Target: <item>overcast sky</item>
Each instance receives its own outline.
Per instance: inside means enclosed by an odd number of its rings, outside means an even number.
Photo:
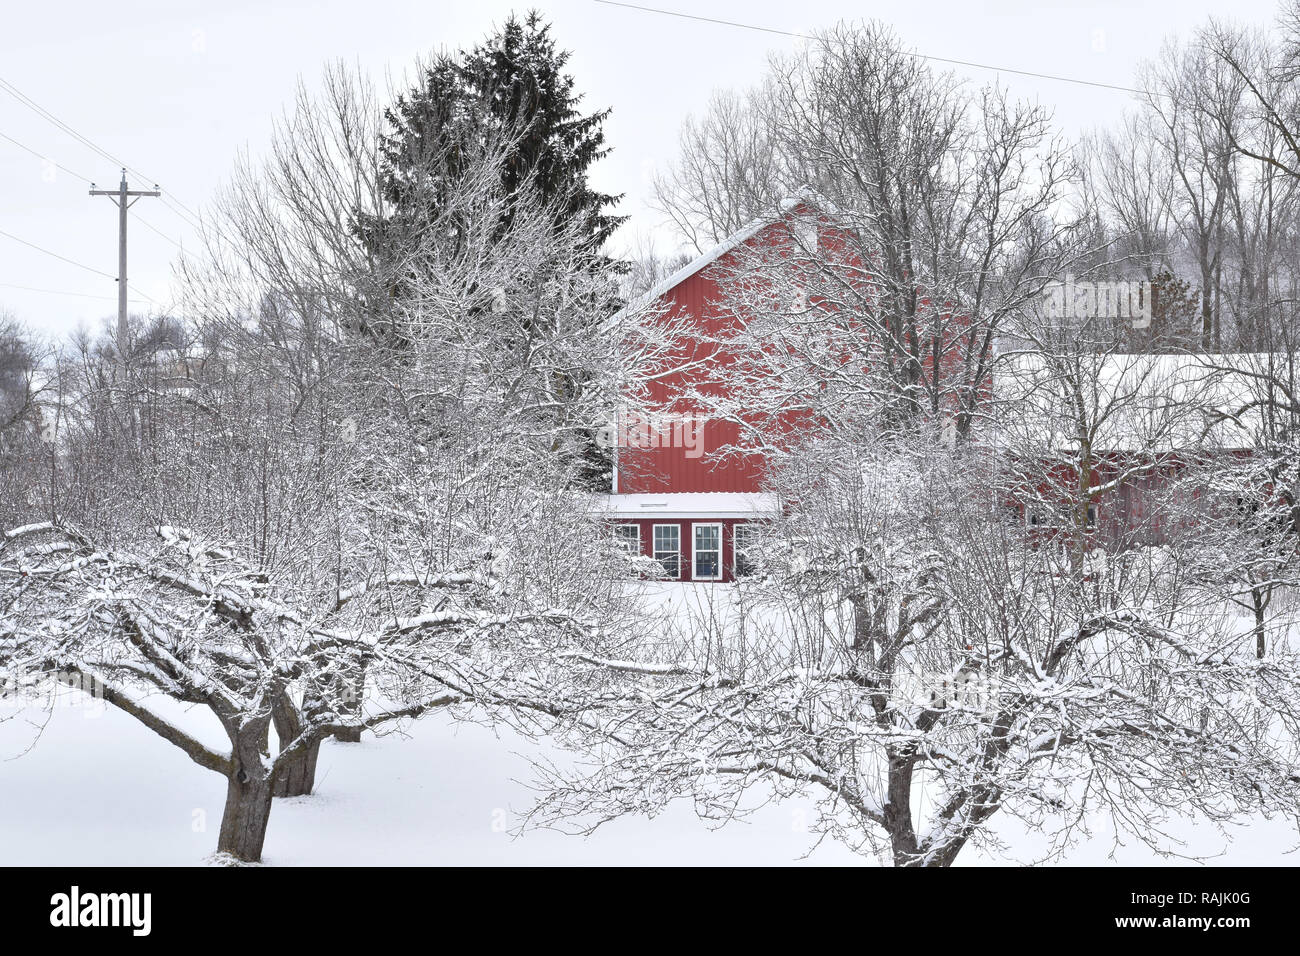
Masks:
[[[326,61],[343,56],[378,76],[403,73],[419,54],[475,43],[520,3],[413,0],[120,0],[112,4],[75,0],[58,3],[3,0],[0,77],[88,140],[150,178],[130,178],[133,189],[160,185],[167,201],[140,199],[130,227],[131,287],[142,312],[167,305],[177,244],[193,245],[194,229],[176,209],[201,211],[241,148],[263,149],[275,114],[288,102],[299,77],[313,84]],[[1213,14],[1268,27],[1276,14],[1275,0],[1237,0],[1228,7],[1205,0],[1114,2],[915,0],[906,3],[647,0],[643,5],[802,33],[846,19],[876,18],[888,22],[918,53],[1130,86],[1137,66],[1171,35],[1189,36]],[[793,49],[793,38],[609,6],[590,0],[554,0],[534,3],[552,21],[558,42],[572,51],[571,67],[588,109],[614,107],[605,131],[614,152],[593,171],[597,187],[626,194],[621,211],[632,216],[622,241],[660,226],[646,205],[650,171],[674,159],[678,126],[719,87],[748,87],[761,77],[768,52]],[[109,189],[121,178],[115,164],[0,89],[0,230],[108,275],[78,267],[0,235],[0,309],[54,336],[115,313],[118,216],[109,199],[88,197],[85,177]],[[1050,105],[1067,135],[1111,123],[1131,102],[1125,93],[1004,73],[1000,78],[1015,94]],[[977,83],[995,78],[990,71],[952,67]]]

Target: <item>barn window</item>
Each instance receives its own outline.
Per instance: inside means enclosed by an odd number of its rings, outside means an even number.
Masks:
[[[733,572],[735,577],[745,577],[755,573],[755,529],[749,524],[735,524],[733,528]]]
[[[620,549],[630,556],[637,556],[641,553],[640,542],[640,527],[635,524],[620,524],[614,526],[614,537]]]
[[[668,525],[654,525],[653,530],[654,558],[662,564],[667,575],[672,578],[678,578],[680,574],[680,526],[673,524]]]
[[[717,580],[721,578],[722,560],[721,546],[722,536],[722,524],[694,524],[693,578],[700,580]]]

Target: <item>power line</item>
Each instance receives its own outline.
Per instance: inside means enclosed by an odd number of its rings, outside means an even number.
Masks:
[[[0,77],[0,88],[20,103],[75,139],[100,156],[119,166],[127,165],[61,120],[2,77]],[[128,166],[132,171],[146,179],[138,170]]]
[[[1148,91],[1114,84],[962,60],[933,56],[904,50],[910,56],[929,61],[1057,81],[1146,96],[1153,95]],[[691,14],[611,0],[594,0],[596,3],[684,19],[807,40],[817,39],[811,35],[734,21]]]
[[[0,137],[6,140],[35,157],[56,167],[74,178],[89,184],[94,183],[91,179],[65,166],[7,134],[0,132]],[[156,227],[136,211],[131,214],[143,225],[179,249],[183,249],[182,244]]]
[[[0,235],[52,257],[105,278],[116,280],[112,275],[57,253],[7,232],[0,230]],[[166,310],[162,304],[141,289],[136,288],[136,292],[146,300],[162,309]],[[32,289],[29,291],[57,291]]]
[[[0,132],[0,137],[17,146],[42,161],[50,164],[75,178],[87,182],[91,182],[88,178],[58,163],[34,149],[20,142],[7,134]]]
[[[82,269],[86,270],[108,279],[116,279],[112,275],[69,258],[4,231],[0,229],[0,236],[3,236],[50,256]]]
[[[202,217],[178,197],[172,194],[171,199],[186,212],[193,228],[199,229]],[[169,206],[178,216],[182,214],[177,210]]]
[[[123,169],[124,182],[127,169],[146,180],[152,179],[102,148],[39,104],[1,76],[0,89],[37,114],[100,156],[104,157]],[[0,234],[48,255],[107,278],[114,278],[108,274],[0,230]],[[124,321],[127,293],[124,263],[119,262],[119,322]],[[193,216],[192,228],[199,229],[199,217],[178,198],[174,201]],[[123,195],[119,232],[124,236],[127,211]],[[179,247],[180,245],[137,215],[137,218],[149,228]],[[5,138],[32,154],[41,157],[38,152],[6,135]],[[159,302],[137,287],[137,293],[161,309],[165,309]],[[60,165],[58,167],[90,184],[95,195],[94,182]],[[169,203],[168,208],[178,215],[182,215]]]
[[[172,305],[165,306],[164,305],[137,286],[134,289],[138,295],[142,296],[145,300],[154,305],[161,311],[170,311]],[[174,304],[175,299],[171,300]],[[129,299],[127,301],[134,301]]]
[[[49,111],[4,78],[0,76],[0,89],[37,114],[100,156],[108,160],[118,167],[124,168],[144,180],[153,182],[157,181],[102,148]],[[174,202],[187,212],[195,221],[191,224],[196,228],[201,217],[177,197],[173,197]]]
[[[154,226],[147,220],[137,212],[133,210],[130,212],[134,219],[174,246],[183,251],[183,245]]]
[[[164,195],[161,199],[162,204],[166,207],[179,218],[188,226],[198,232],[202,231],[201,221],[196,217],[184,212],[170,201],[168,196]]]
[[[40,288],[10,283],[0,283],[0,287],[38,293],[70,296],[107,301],[116,301],[116,297],[51,289]],[[131,299],[130,301],[141,303],[147,299]]]

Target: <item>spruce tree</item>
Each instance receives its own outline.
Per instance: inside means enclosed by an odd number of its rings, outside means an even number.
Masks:
[[[623,219],[607,212],[619,197],[592,190],[588,182],[588,167],[606,154],[603,127],[609,108],[583,116],[574,77],[565,70],[571,53],[557,48],[549,25],[533,10],[522,21],[514,15],[492,36],[470,50],[440,57],[425,71],[420,84],[386,111],[390,129],[384,141],[385,189],[397,217],[428,221],[429,205],[441,202],[440,176],[430,176],[430,169],[440,169],[445,177],[454,178],[468,161],[496,139],[506,139],[510,144],[502,170],[503,195],[512,197],[528,182],[536,197],[570,220],[582,222],[594,249],[599,248]],[[502,214],[501,230],[508,228],[514,211],[508,202]]]
[[[494,233],[498,239],[508,235],[521,203],[543,203],[559,230],[575,229],[592,274],[610,274],[624,268],[599,252],[606,240],[624,219],[608,212],[620,197],[596,191],[588,182],[589,166],[608,153],[603,128],[609,109],[583,114],[573,75],[565,71],[571,54],[557,47],[549,26],[535,10],[522,19],[513,15],[491,36],[470,50],[438,56],[422,73],[419,84],[400,98],[385,112],[388,128],[382,144],[382,186],[391,211],[383,221],[359,220],[358,226],[385,273],[383,303],[400,299],[409,280],[403,251],[418,245],[431,222],[460,222],[462,228],[438,232],[442,240],[457,244],[480,223],[461,222],[460,215],[481,215],[481,209],[463,211],[449,205],[461,178],[481,168],[485,155],[499,160],[501,205]],[[608,488],[612,464],[608,451],[597,445],[595,427],[575,433],[572,454],[579,484],[599,491]],[[574,400],[589,386],[585,370],[557,373],[555,391],[559,402]],[[400,353],[411,332],[401,327],[378,323],[370,332],[384,337]],[[486,304],[470,307],[467,321],[494,320]],[[616,297],[596,294],[611,312],[617,305]],[[532,320],[525,315],[518,324],[525,329]]]

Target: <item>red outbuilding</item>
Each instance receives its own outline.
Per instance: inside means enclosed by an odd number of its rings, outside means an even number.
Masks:
[[[663,415],[617,435],[612,487],[602,507],[627,552],[658,563],[669,581],[728,582],[746,574],[754,562],[754,526],[781,514],[782,504],[766,490],[763,457],[739,450],[740,428],[734,421],[705,415],[697,396],[725,396],[726,376],[719,374],[732,359],[721,345],[748,318],[729,291],[737,273],[763,273],[762,263],[797,247],[839,254],[860,281],[871,282],[870,269],[846,254],[853,245],[829,212],[807,193],[783,203],[776,215],[756,220],[655,286],[635,306],[657,305],[666,319],[687,318],[697,334],[685,344],[681,370],[650,385],[649,405]],[[1146,518],[1147,504],[1166,493],[1170,474],[1179,471],[1169,454],[1195,448],[1248,454],[1252,443],[1245,435],[1170,432],[1161,448],[1128,427],[1098,443],[1092,486],[1098,489],[1086,518],[1090,536],[1127,538],[1150,523],[1143,537],[1157,541],[1164,531]],[[1194,356],[1119,356],[1100,372],[1100,384],[1123,383],[1136,372],[1158,392],[1180,394],[1186,387],[1171,388],[1169,382],[1184,382],[1199,365]],[[1030,529],[1053,526],[1050,489],[1038,488],[1014,504]],[[1027,406],[1016,421],[1029,426],[1054,419],[1055,410]],[[1024,364],[1002,371],[1002,391],[1026,381]],[[1062,489],[1077,484],[1071,474],[1061,474]],[[961,335],[962,323],[948,323],[949,334]],[[1038,397],[1049,392],[1033,387],[1025,394]],[[1031,445],[1052,439],[1033,435]],[[942,354],[955,355],[958,349],[943,348]],[[1187,400],[1189,414],[1199,403]]]

